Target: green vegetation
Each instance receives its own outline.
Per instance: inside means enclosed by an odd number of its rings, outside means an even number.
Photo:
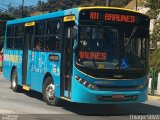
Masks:
[[[160,43],[160,19],[158,18],[160,6],[160,1],[158,0],[147,0],[147,6],[151,8],[149,12],[148,11],[148,15],[149,15],[151,19],[156,19],[155,26],[150,38],[151,38],[151,48],[155,49],[154,50],[154,51],[151,52],[150,59],[150,65],[152,69],[156,69],[160,67],[160,46],[158,46],[158,43]]]
[[[3,45],[3,40],[5,32],[5,28],[6,20],[14,19],[14,17],[6,13],[0,13],[0,51],[2,49]]]

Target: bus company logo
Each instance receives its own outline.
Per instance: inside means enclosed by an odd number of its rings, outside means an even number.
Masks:
[[[16,55],[10,55],[6,54],[4,55],[4,59],[5,61],[16,62],[22,62],[22,58],[20,56]]]

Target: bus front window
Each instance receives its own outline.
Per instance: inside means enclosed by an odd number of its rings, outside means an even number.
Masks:
[[[119,60],[118,59],[119,55],[118,48],[119,50],[118,33],[118,29],[111,27],[104,27],[86,26],[81,26],[79,29],[79,41],[78,58],[77,63],[82,65],[88,67],[99,69],[118,69],[119,64]]]
[[[124,33],[123,31],[124,36],[124,40],[120,43],[122,43],[121,46],[122,49],[121,50],[125,52],[121,53],[121,58],[126,58],[127,62],[128,60],[128,64],[127,68],[130,69],[134,70],[139,69],[145,69],[147,66],[147,62],[146,64],[147,60],[147,52],[149,48],[148,43],[148,33],[146,28],[142,27],[134,27],[130,28],[125,28]]]
[[[148,29],[142,26],[136,27],[138,26],[133,26],[117,25],[116,27],[112,26],[105,26],[101,27],[97,26],[80,26],[79,29],[79,39],[77,56],[76,61],[77,65],[96,69],[107,69],[128,70],[144,70],[147,66],[147,60],[148,38]]]

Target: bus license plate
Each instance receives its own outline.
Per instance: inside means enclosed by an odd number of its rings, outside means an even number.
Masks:
[[[126,97],[124,95],[120,94],[114,94],[116,95],[112,95],[112,99],[124,99]]]

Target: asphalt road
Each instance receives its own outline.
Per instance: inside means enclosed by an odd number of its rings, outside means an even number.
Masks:
[[[0,120],[31,120],[74,120],[126,120],[132,119],[141,120],[143,119],[148,120],[159,120],[160,118],[160,101],[156,100],[152,100],[152,99],[147,102],[143,103],[133,104],[110,105],[94,105],[80,104],[65,102],[59,107],[46,105],[46,104],[47,103],[43,102],[42,96],[41,94],[33,91],[27,92],[16,93],[11,90],[10,87],[10,82],[6,81],[0,74]]]

